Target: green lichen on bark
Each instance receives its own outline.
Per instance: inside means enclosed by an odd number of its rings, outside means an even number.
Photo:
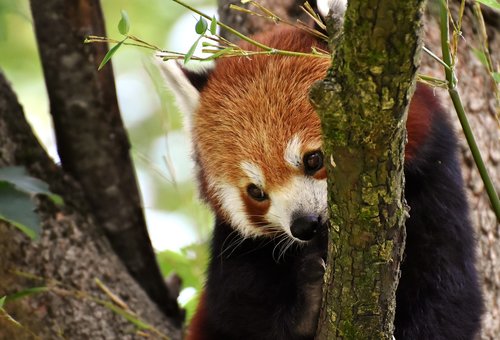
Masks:
[[[423,0],[413,0],[408,2],[351,0],[346,14],[343,37],[338,42],[331,69],[325,80],[316,84],[311,91],[311,99],[321,117],[324,136],[325,159],[327,160],[331,222],[328,267],[325,279],[325,296],[317,334],[317,339],[388,339],[392,338],[395,307],[395,292],[399,276],[399,265],[404,247],[404,228],[405,210],[403,195],[403,169],[406,113],[414,85],[420,49],[421,18],[423,13]]]

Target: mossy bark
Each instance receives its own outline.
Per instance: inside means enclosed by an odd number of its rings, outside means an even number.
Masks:
[[[405,219],[403,162],[406,137],[405,124],[409,101],[414,90],[415,76],[420,54],[421,19],[423,14],[423,1],[415,0],[406,2],[390,1],[363,1],[351,0],[346,14],[343,35],[338,42],[332,66],[325,80],[316,84],[311,91],[311,99],[321,117],[324,136],[325,157],[328,161],[329,198],[331,222],[328,265],[325,281],[324,300],[317,333],[317,339],[388,339],[392,338],[395,309],[395,293],[399,276],[399,265],[404,248],[405,231],[404,224]]]

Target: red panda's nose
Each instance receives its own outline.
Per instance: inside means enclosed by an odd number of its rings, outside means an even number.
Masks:
[[[321,220],[320,216],[316,215],[303,215],[294,218],[291,225],[291,232],[293,236],[301,240],[306,241],[311,240],[318,230],[319,225],[320,227]]]

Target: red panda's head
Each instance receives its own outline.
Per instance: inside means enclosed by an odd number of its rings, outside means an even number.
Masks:
[[[203,77],[181,69],[177,63],[164,65],[163,70],[169,84],[177,96],[177,100],[187,117],[187,127],[191,135],[201,194],[218,216],[226,221],[246,237],[267,236],[271,237],[285,233],[297,240],[307,240],[312,237],[316,227],[327,221],[327,195],[326,172],[323,163],[321,126],[319,119],[308,99],[309,88],[316,81],[323,78],[329,65],[329,59],[304,58],[276,56],[256,56],[249,58],[224,58],[217,61],[215,68]],[[307,34],[295,29],[281,29],[256,37],[260,41],[275,48],[309,52],[316,41]],[[245,44],[244,49],[252,49]]]

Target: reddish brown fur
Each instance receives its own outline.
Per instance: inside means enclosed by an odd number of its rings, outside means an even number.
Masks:
[[[270,200],[265,200],[260,202],[253,199],[246,194],[246,192],[241,193],[241,198],[244,203],[244,206],[246,210],[246,213],[250,221],[257,227],[266,225],[266,220],[264,216],[267,213],[270,206]]]
[[[319,180],[326,179],[327,176],[326,167],[323,167],[323,168],[316,172],[313,176],[315,179]]]
[[[265,175],[266,190],[283,187],[293,175],[303,173],[302,169],[293,168],[284,161],[283,156],[287,144],[297,132],[302,142],[303,153],[320,148],[322,141],[320,122],[308,99],[309,89],[314,82],[323,78],[330,64],[329,59],[274,56],[256,56],[249,58],[221,58],[202,92],[200,106],[193,122],[193,138],[199,163],[205,174],[211,174],[239,187],[249,216],[255,216],[250,219],[258,225],[263,222],[258,216],[265,215],[270,204],[258,203],[248,198],[245,189],[249,183],[245,174],[239,168],[240,161],[250,161],[259,166]],[[407,125],[409,140],[405,153],[406,161],[414,156],[419,144],[426,138],[432,117],[428,102],[435,103],[431,92],[423,86],[418,86],[410,106]],[[314,37],[299,30],[287,28],[280,28],[261,35],[255,39],[265,44],[280,49],[307,52],[311,52],[311,46],[319,45]],[[203,339],[203,325],[206,314],[203,295],[191,325],[187,339],[194,340]],[[216,196],[209,188],[210,178],[200,178],[203,192],[216,211],[223,214]],[[314,177],[318,179],[326,179],[326,172],[323,168]],[[251,46],[242,43],[242,47],[248,50],[256,50]]]
[[[414,157],[419,147],[424,141],[429,132],[430,127],[433,114],[433,109],[439,107],[439,104],[431,89],[423,85],[417,84],[417,87],[410,103],[409,112],[406,126],[408,134],[408,142],[405,148],[405,160],[408,161]]]
[[[288,141],[298,132],[302,141],[307,141],[308,145],[303,145],[304,152],[321,146],[321,133],[320,122],[308,99],[309,88],[316,81],[324,77],[330,64],[329,59],[274,56],[255,56],[247,58],[221,58],[203,90],[199,109],[194,118],[193,138],[196,142],[196,148],[200,163],[206,173],[222,177],[224,181],[240,187],[245,196],[244,188],[250,183],[241,180],[246,178],[242,171],[235,171],[242,160],[250,161],[260,166],[266,177],[266,190],[282,187],[292,175],[301,171],[288,166],[283,160],[284,149]],[[409,139],[405,154],[408,161],[413,156],[418,145],[425,137],[429,128],[431,113],[428,104],[424,103],[432,98],[432,94],[424,86],[419,86],[412,101],[407,124]],[[269,46],[285,50],[310,52],[313,45],[323,48],[314,37],[300,30],[288,28],[278,28],[270,32],[259,35],[256,39]],[[213,204],[218,199],[205,184],[202,189]],[[242,42],[243,49],[256,50],[254,46]],[[324,178],[327,173],[321,172],[315,177]],[[202,178],[201,182],[210,182],[210,179]],[[272,96],[273,92],[281,96]]]
[[[191,319],[189,327],[186,335],[186,339],[193,340],[203,340],[205,339],[204,335],[206,320],[205,296],[203,292],[200,297],[196,312],[192,319]]]
[[[319,148],[321,144],[321,130],[319,118],[308,101],[308,92],[311,85],[317,80],[323,78],[329,65],[329,59],[316,59],[276,56],[254,56],[250,58],[227,58],[219,60],[205,87],[202,92],[200,106],[193,122],[193,139],[196,143],[197,156],[205,173],[216,175],[224,181],[240,187],[243,195],[248,182],[243,171],[237,170],[241,161],[249,161],[259,166],[265,175],[266,191],[285,186],[293,174],[302,174],[303,170],[291,167],[283,159],[286,145],[297,132],[301,140],[308,143],[302,146],[305,152]],[[281,49],[310,51],[310,46],[317,44],[314,38],[302,32],[291,32],[289,28],[258,36],[259,40],[267,44]],[[207,193],[211,199],[218,200],[208,187]],[[242,47],[251,50],[251,46]],[[274,92],[281,96],[273,96]]]

